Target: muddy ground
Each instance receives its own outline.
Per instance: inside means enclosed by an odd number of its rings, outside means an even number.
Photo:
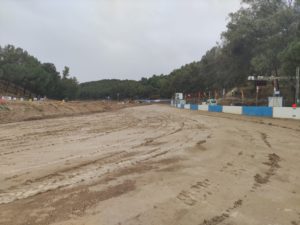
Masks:
[[[145,225],[284,225],[300,225],[300,121],[254,118],[225,114],[197,112],[182,110],[160,105],[150,105],[79,116],[0,124],[0,225],[7,225]]]

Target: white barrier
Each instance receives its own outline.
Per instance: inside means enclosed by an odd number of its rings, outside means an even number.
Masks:
[[[292,109],[294,108],[288,107],[274,107],[273,110],[273,117],[276,118],[283,118],[296,119],[300,119],[300,108]]]
[[[208,111],[208,105],[198,105],[198,110],[204,111]]]
[[[190,104],[185,104],[184,107],[184,109],[190,109]]]
[[[296,119],[300,120],[300,108],[282,107],[262,107],[259,109],[261,110],[261,108],[268,108],[268,110],[265,110],[269,113],[268,115],[269,117],[278,118],[292,119]],[[251,110],[251,107],[233,106],[223,106],[222,108],[222,112],[227,113],[243,115],[249,115],[251,114],[247,114],[247,109],[249,112],[249,107]],[[203,111],[209,111],[209,105],[198,105],[198,110]],[[176,107],[178,108],[191,109],[191,105],[189,104],[182,105],[177,103]],[[262,112],[258,110],[260,113],[255,114],[253,115],[257,116],[261,116],[261,113]],[[256,112],[258,107],[252,107],[252,109],[256,109]]]
[[[226,113],[237,114],[241,115],[242,113],[242,107],[240,106],[223,106],[223,112]]]
[[[8,96],[5,96],[5,100],[10,101],[12,100],[12,97]]]

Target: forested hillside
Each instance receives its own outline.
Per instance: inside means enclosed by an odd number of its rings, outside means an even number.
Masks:
[[[51,63],[42,63],[21,48],[17,48],[12,45],[8,45],[4,47],[0,47],[0,80],[2,84],[3,90],[0,91],[5,93],[7,89],[12,86],[23,87],[23,94],[20,90],[15,94],[32,97],[37,96],[47,96],[48,98],[61,99],[66,98],[73,99],[77,97],[78,91],[78,83],[75,77],[69,78],[69,68],[65,67],[61,75],[56,69],[55,65]]]
[[[149,78],[143,78],[139,81],[125,80],[105,80],[83,83],[78,85],[76,78],[69,78],[68,68],[60,75],[52,63],[41,63],[22,49],[9,46],[0,49],[0,79],[22,86],[34,93],[47,96],[51,98],[65,98],[96,99],[110,97],[114,99],[135,98],[170,98],[176,92],[194,93],[211,91],[220,92],[225,88],[226,90],[244,85],[249,75],[280,76],[295,76],[296,67],[300,65],[300,0],[242,0],[241,8],[236,12],[230,14],[227,29],[221,35],[221,42],[211,49],[199,60],[183,66],[167,75],[154,75]],[[294,84],[290,84],[292,93],[294,90]]]

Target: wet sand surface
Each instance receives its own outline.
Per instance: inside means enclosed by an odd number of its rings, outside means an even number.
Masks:
[[[143,224],[163,225],[263,225],[300,224],[300,121],[255,118],[223,114],[182,110],[160,105],[149,105],[87,115],[11,123],[0,125],[0,225],[133,225]]]

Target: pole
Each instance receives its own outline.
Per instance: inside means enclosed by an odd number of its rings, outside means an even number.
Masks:
[[[299,99],[299,79],[300,67],[297,67],[296,72],[296,91],[295,98],[296,102],[295,102],[298,106],[300,102]]]
[[[244,94],[243,89],[241,89],[241,93],[242,101],[242,105],[244,105]]]
[[[256,106],[258,106],[258,96],[259,90],[259,86],[256,86]]]

